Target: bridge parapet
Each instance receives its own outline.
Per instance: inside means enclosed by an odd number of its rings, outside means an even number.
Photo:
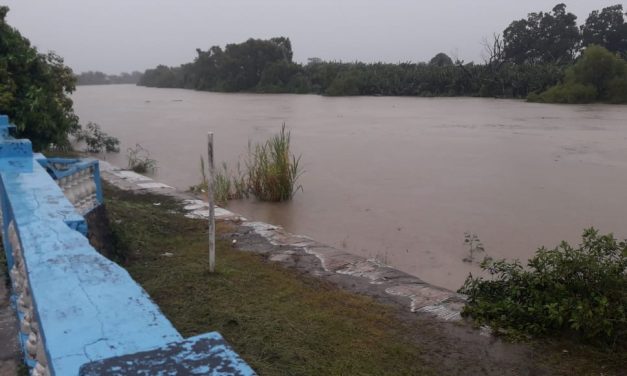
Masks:
[[[31,368],[31,375],[135,375],[140,368],[144,374],[160,374],[253,375],[254,371],[234,352],[218,333],[213,332],[185,340],[143,290],[124,269],[99,254],[87,241],[87,225],[83,215],[102,203],[98,162],[94,160],[44,158],[42,154],[33,154],[29,140],[15,140],[11,136],[7,117],[0,115],[0,196],[2,239],[10,275],[13,295],[12,299],[20,324],[19,335],[26,364]]]

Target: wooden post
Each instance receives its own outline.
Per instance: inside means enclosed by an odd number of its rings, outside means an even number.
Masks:
[[[215,240],[214,195],[214,159],[213,136],[213,132],[208,132],[208,167],[209,171],[208,178],[208,207],[209,213],[208,217],[209,225],[208,223],[209,251],[209,269],[212,274],[215,270]]]

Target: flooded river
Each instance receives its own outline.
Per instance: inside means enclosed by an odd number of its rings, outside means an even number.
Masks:
[[[81,86],[73,96],[76,112],[84,123],[92,121],[122,140],[122,153],[106,158],[122,166],[126,164],[125,149],[140,142],[158,162],[157,179],[184,190],[200,180],[199,158],[206,153],[206,132],[215,132],[216,160],[233,163],[246,151],[248,140],[263,140],[280,130],[283,121],[292,132],[293,151],[301,155],[305,172],[300,181],[304,189],[290,203],[270,204],[249,200],[232,202],[228,208],[249,218],[282,225],[291,232],[303,234],[354,253],[378,259],[436,285],[457,290],[469,272],[477,273],[478,267],[462,261],[468,254],[464,232],[477,234],[490,257],[528,259],[540,245],[555,246],[561,239],[577,242],[583,228],[591,226],[627,238],[627,106],[592,105],[578,106],[530,104],[520,101],[470,98],[328,97],[309,95],[268,95],[207,93],[175,89],[156,89],[122,85],[105,86]]]

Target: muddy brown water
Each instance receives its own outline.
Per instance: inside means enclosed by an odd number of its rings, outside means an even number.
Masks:
[[[531,104],[520,101],[472,98],[330,97],[295,95],[222,94],[173,89],[157,89],[125,85],[80,86],[73,96],[75,109],[82,122],[94,121],[122,140],[122,153],[106,157],[117,165],[126,165],[126,149],[140,142],[158,162],[157,179],[184,190],[200,180],[200,155],[206,155],[206,132],[215,132],[216,160],[233,164],[245,153],[248,141],[260,141],[279,131],[283,122],[292,130],[292,150],[301,155],[305,173],[300,180],[305,192],[298,192],[291,203],[270,204],[248,200],[231,202],[228,208],[251,219],[282,225],[291,232],[308,235],[322,242],[384,262],[434,284],[456,290],[470,272],[478,273],[478,266],[462,261],[469,254],[463,233],[477,233],[490,257],[528,259],[540,245],[555,246],[562,240],[577,242],[583,229],[590,226],[627,238],[627,106],[593,105],[574,106]]]

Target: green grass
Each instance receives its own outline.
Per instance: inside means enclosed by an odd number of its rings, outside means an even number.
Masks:
[[[469,362],[488,362],[480,359],[482,353],[493,348],[479,348],[479,342],[461,346],[438,330],[438,326],[425,325],[425,321],[404,321],[399,319],[397,307],[383,305],[370,298],[346,292],[330,284],[267,261],[263,256],[233,249],[227,242],[217,241],[217,273],[208,274],[206,221],[185,218],[178,203],[166,197],[149,195],[135,195],[105,186],[106,204],[113,231],[112,242],[126,254],[124,265],[135,280],[142,285],[180,332],[186,337],[211,331],[219,331],[242,357],[261,375],[414,375],[465,374]],[[519,361],[537,364],[551,375],[622,375],[627,363],[627,354],[607,352],[562,339],[558,340],[525,340],[530,353]],[[226,225],[218,223],[218,233],[229,230]],[[173,253],[172,257],[163,256],[165,252]],[[446,361],[446,367],[437,364]]]
[[[128,169],[138,173],[154,173],[157,167],[157,160],[150,158],[150,154],[148,150],[144,148],[140,144],[136,144],[135,148],[128,148],[127,153]]]
[[[290,153],[290,144],[291,136],[290,131],[286,131],[286,127],[284,123],[280,132],[272,137],[264,143],[258,143],[253,146],[249,144],[248,157],[246,164],[248,175],[248,185],[251,192],[259,199],[263,201],[281,201],[290,200],[295,192],[303,187],[297,185],[297,181],[302,173],[300,162],[300,155],[298,158]]]
[[[406,325],[395,319],[395,309],[378,303],[369,298],[348,293],[317,279],[300,275],[296,272],[266,261],[262,256],[232,249],[225,241],[217,241],[217,273],[208,274],[206,222],[184,218],[175,202],[158,196],[134,196],[109,188],[106,192],[108,212],[118,241],[125,246],[128,253],[126,267],[131,274],[147,291],[179,331],[186,337],[210,331],[219,331],[245,360],[261,375],[413,375],[432,374],[421,358],[421,349],[404,335]],[[161,256],[166,252],[173,253],[172,257]]]

